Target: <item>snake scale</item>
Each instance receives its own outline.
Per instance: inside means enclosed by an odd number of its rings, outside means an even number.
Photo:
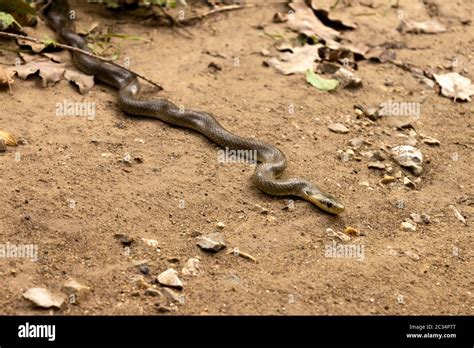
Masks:
[[[245,150],[256,151],[257,157],[257,164],[252,178],[256,186],[262,191],[268,194],[278,196],[297,196],[310,202],[327,212],[334,214],[339,214],[344,210],[344,206],[334,197],[322,191],[312,183],[300,178],[292,178],[284,179],[280,178],[287,165],[286,157],[278,148],[255,139],[241,137],[228,131],[210,113],[181,109],[167,99],[139,100],[140,83],[137,77],[127,70],[89,56],[79,52],[73,51],[73,60],[75,65],[86,74],[94,75],[97,79],[118,89],[117,98],[119,106],[127,115],[151,117],[174,125],[191,129],[198,132],[222,147],[234,150]],[[60,41],[77,48],[89,51],[86,39],[76,34],[73,16],[70,16],[70,8],[67,0],[52,0],[42,12],[48,24],[55,30]]]

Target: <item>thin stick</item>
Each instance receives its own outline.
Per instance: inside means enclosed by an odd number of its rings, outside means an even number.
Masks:
[[[88,56],[111,64],[125,70],[157,87],[159,90],[163,90],[163,87],[162,87],[153,81],[141,75],[114,62],[109,59],[104,58],[91,53],[85,50],[59,43],[55,43],[54,45],[60,48],[67,49],[67,50],[77,52]],[[32,42],[39,44],[43,44],[43,42],[39,39],[27,36],[10,33],[0,32],[0,36],[12,38],[20,39]]]
[[[210,15],[221,12],[234,10],[246,8],[255,6],[255,4],[249,4],[245,5],[229,5],[215,8],[206,12],[189,17],[182,20],[178,20],[179,23],[185,23],[190,22],[197,19],[201,19]]]

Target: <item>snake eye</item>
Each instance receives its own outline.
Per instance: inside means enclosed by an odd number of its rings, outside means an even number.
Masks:
[[[325,203],[328,208],[332,208],[333,207],[333,203],[329,201],[326,201]]]

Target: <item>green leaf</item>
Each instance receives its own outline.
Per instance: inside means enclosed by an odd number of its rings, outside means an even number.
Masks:
[[[10,13],[14,13],[24,15],[35,15],[35,9],[32,7],[27,3],[22,0],[0,0],[0,11]]]
[[[55,40],[47,37],[43,39],[42,38],[41,43],[46,47],[50,47],[48,46],[55,47],[57,43],[57,41],[56,40]]]
[[[340,82],[334,79],[325,79],[320,76],[316,74],[310,69],[308,69],[306,73],[306,79],[308,83],[320,90],[324,91],[328,91],[333,90],[338,86],[339,83]]]
[[[0,13],[0,27],[2,30],[7,28],[11,26],[14,23],[18,24],[13,16],[7,13],[1,12]]]

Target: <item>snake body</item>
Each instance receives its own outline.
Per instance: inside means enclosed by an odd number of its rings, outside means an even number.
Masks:
[[[73,63],[84,73],[92,75],[97,79],[118,89],[118,104],[123,111],[130,115],[152,117],[171,124],[195,130],[222,147],[234,150],[245,150],[256,151],[257,157],[257,163],[253,177],[254,184],[262,191],[270,195],[283,196],[297,196],[310,202],[329,213],[338,214],[344,210],[344,206],[334,197],[322,191],[309,181],[299,178],[280,179],[287,165],[286,157],[278,148],[255,139],[241,137],[226,130],[216,119],[213,115],[205,112],[181,109],[167,99],[139,100],[140,83],[137,77],[127,70],[79,52],[73,51]],[[67,0],[53,0],[43,11],[46,20],[55,31],[61,41],[74,47],[89,51],[86,39],[76,34],[74,21]]]

